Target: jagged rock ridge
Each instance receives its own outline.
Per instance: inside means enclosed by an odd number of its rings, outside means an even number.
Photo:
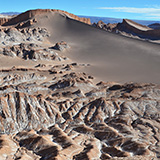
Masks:
[[[156,28],[152,27],[152,25],[149,26],[145,26],[137,23],[131,20],[127,19],[123,19],[123,22],[121,23],[109,24],[111,23],[107,24],[103,23],[105,22],[100,21],[97,23],[91,24],[95,27],[97,27],[105,30],[108,31],[121,34],[129,37],[132,35],[133,38],[137,36],[138,37],[142,39],[153,40],[159,40],[160,35],[160,31],[158,27]],[[151,28],[149,27],[151,26]]]
[[[81,18],[73,14],[69,13],[65,11],[52,9],[38,9],[34,10],[30,10],[23,13],[13,18],[6,20],[6,23],[4,20],[4,24],[2,20],[1,25],[5,25],[3,26],[9,25],[13,25],[29,20],[34,17],[34,16],[48,13],[55,12],[61,13],[65,14],[74,19],[80,21],[84,23],[91,24],[90,19],[88,18]]]

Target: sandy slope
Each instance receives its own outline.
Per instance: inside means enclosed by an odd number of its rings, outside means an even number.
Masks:
[[[87,71],[91,74],[103,80],[107,81],[111,81],[125,82],[129,81],[144,82],[148,82],[159,83],[160,75],[159,76],[160,60],[160,54],[159,52],[160,46],[155,44],[145,42],[128,38],[114,34],[105,32],[101,30],[65,17],[59,14],[55,13],[49,13],[49,14],[37,17],[39,19],[37,25],[39,25],[47,28],[51,34],[50,40],[54,43],[63,40],[67,42],[72,47],[67,55],[70,58],[75,61],[89,63],[92,65]]]

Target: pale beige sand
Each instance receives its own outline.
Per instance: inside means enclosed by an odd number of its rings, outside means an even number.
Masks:
[[[47,28],[51,34],[50,40],[54,43],[63,40],[67,42],[72,48],[65,54],[74,61],[82,63],[88,63],[92,66],[87,68],[87,72],[92,75],[97,77],[102,80],[107,81],[112,81],[125,82],[129,81],[140,82],[148,82],[159,83],[160,77],[159,71],[160,67],[160,47],[159,45],[146,42],[125,37],[110,33],[104,31],[93,27],[62,16],[55,13],[46,15],[39,17],[38,25]]]

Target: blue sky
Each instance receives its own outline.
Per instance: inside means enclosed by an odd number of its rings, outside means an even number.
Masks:
[[[48,8],[53,9],[58,9],[65,10],[74,14],[78,15],[99,16],[104,17],[125,18],[133,19],[150,20],[160,20],[160,0],[108,0],[58,0],[8,0],[1,0],[0,5],[0,12],[8,12],[10,11],[23,12],[30,9],[35,9],[40,8],[44,9]]]

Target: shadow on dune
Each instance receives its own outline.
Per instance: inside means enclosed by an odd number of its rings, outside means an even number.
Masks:
[[[37,25],[43,26],[48,29],[51,34],[50,40],[53,44],[62,40],[66,41],[71,47],[70,51],[65,53],[71,59],[78,62],[83,63],[89,63],[92,65],[86,71],[102,80],[108,81],[112,80],[113,81],[124,82],[128,81],[143,82],[148,82],[159,83],[160,75],[159,76],[160,60],[160,52],[159,54],[160,47],[159,45],[146,42],[117,35],[117,34],[107,32],[93,27],[87,24],[82,23],[67,17],[58,13],[50,13],[46,16],[39,16],[39,20]]]

